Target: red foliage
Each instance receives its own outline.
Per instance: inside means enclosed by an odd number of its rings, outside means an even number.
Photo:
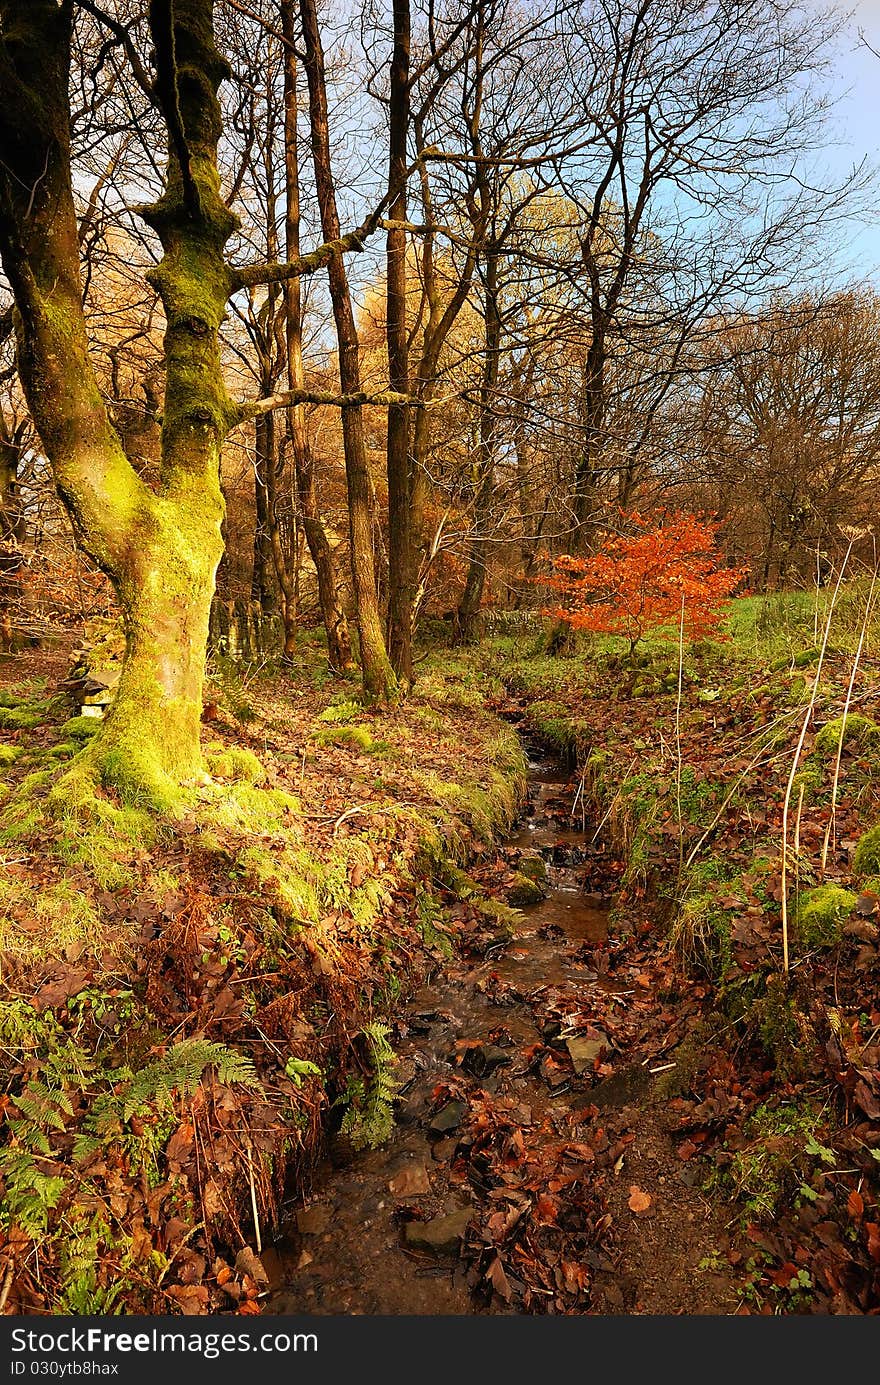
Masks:
[[[633,649],[648,632],[661,626],[679,626],[684,600],[684,624],[688,636],[695,639],[715,629],[727,600],[744,576],[746,570],[721,567],[715,540],[719,525],[686,512],[674,512],[656,519],[634,512],[620,516],[627,534],[605,532],[595,553],[583,558],[564,556],[556,560],[557,575],[546,581],[564,597],[559,608],[547,612],[578,629],[625,636]]]

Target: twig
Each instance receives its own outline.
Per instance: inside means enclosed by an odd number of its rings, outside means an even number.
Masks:
[[[257,1254],[261,1254],[262,1248],[260,1226],[253,1169],[252,1152],[252,1145],[248,1140],[247,1147],[248,1168],[251,1204],[254,1223],[256,1248]]]
[[[3,1280],[2,1288],[0,1288],[0,1314],[2,1314],[6,1304],[12,1285],[14,1273],[14,1263],[11,1251],[10,1254]]]

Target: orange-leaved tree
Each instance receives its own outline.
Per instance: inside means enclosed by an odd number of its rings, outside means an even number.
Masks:
[[[725,567],[715,544],[719,524],[683,511],[652,517],[636,512],[621,513],[621,532],[604,532],[594,553],[583,557],[563,556],[555,560],[556,574],[545,582],[562,595],[561,606],[545,612],[577,629],[623,636],[630,641],[630,653],[649,631],[668,625],[678,627],[683,617],[685,631],[692,638],[703,636],[716,628],[728,598],[745,576],[745,570]]]

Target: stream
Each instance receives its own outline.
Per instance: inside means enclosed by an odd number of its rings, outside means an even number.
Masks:
[[[468,1191],[449,1177],[456,1136],[430,1128],[431,1097],[438,1083],[461,1076],[460,1055],[473,1043],[471,1070],[484,1090],[514,1090],[535,1119],[550,1103],[570,1104],[567,1082],[553,1089],[539,1072],[520,1071],[519,1052],[542,1041],[528,997],[539,987],[615,988],[591,966],[590,950],[607,939],[609,898],[590,889],[591,831],[571,823],[574,788],[563,765],[535,746],[527,744],[528,795],[517,827],[500,849],[513,863],[541,856],[544,862],[546,899],[521,909],[512,940],[465,966],[451,963],[434,981],[411,996],[398,1018],[398,1080],[404,1079],[393,1137],[383,1148],[352,1155],[332,1150],[317,1172],[310,1202],[291,1217],[281,1244],[268,1259],[277,1286],[264,1310],[271,1313],[366,1314],[461,1314],[475,1311],[461,1261],[447,1253],[428,1259],[423,1251],[405,1248],[396,1211],[410,1203],[432,1221],[465,1211]],[[506,1051],[492,1042],[502,1027]]]
[[[454,959],[403,1005],[395,1019],[396,1124],[388,1144],[358,1154],[333,1138],[305,1204],[291,1210],[281,1242],[262,1257],[271,1281],[265,1313],[412,1315],[531,1311],[616,1313],[731,1311],[726,1285],[694,1284],[693,1268],[723,1233],[697,1189],[685,1185],[668,1136],[650,1107],[647,1059],[626,1058],[640,1001],[633,981],[644,982],[607,933],[615,866],[590,823],[572,817],[577,787],[561,762],[527,740],[528,794],[518,824],[497,851],[512,868],[543,859],[545,899],[522,909],[507,939],[484,934],[473,955]],[[468,1160],[467,1120],[497,1102],[508,1114],[507,1135],[535,1159],[539,1191],[553,1186],[553,1149],[563,1140],[591,1138],[599,1151],[582,1171],[574,1203],[561,1194],[559,1226],[538,1230],[528,1248],[531,1265],[541,1261],[544,1289],[536,1271],[527,1287],[502,1275],[492,1292],[491,1239],[485,1229],[506,1205],[503,1180],[483,1179]],[[623,1149],[644,1187],[653,1180],[659,1213],[653,1227],[644,1220],[634,1235],[626,1202]],[[672,1253],[684,1262],[682,1272],[663,1264]],[[469,1254],[462,1254],[462,1235],[470,1237]]]

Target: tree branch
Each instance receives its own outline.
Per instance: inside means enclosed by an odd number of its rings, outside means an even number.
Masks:
[[[418,400],[407,394],[391,390],[371,392],[363,390],[347,394],[338,394],[331,391],[296,389],[278,393],[255,400],[242,402],[236,407],[233,427],[276,409],[301,404],[321,405],[345,408],[373,405],[418,404]]]
[[[360,226],[338,238],[324,243],[308,253],[288,263],[273,263],[259,262],[230,270],[232,287],[231,293],[254,286],[281,283],[311,274],[324,267],[337,257],[353,251],[360,252],[365,248],[365,243],[376,230],[387,224],[383,217],[384,212],[397,193],[398,187],[390,189]],[[420,164],[421,156],[407,168],[402,180],[404,184]]]
[[[173,0],[150,0],[150,28],[154,43],[156,72],[155,94],[164,116],[170,142],[180,170],[185,205],[192,216],[200,221],[202,212],[199,190],[192,173],[190,153],[181,113],[177,81],[177,61],[174,28]]]

